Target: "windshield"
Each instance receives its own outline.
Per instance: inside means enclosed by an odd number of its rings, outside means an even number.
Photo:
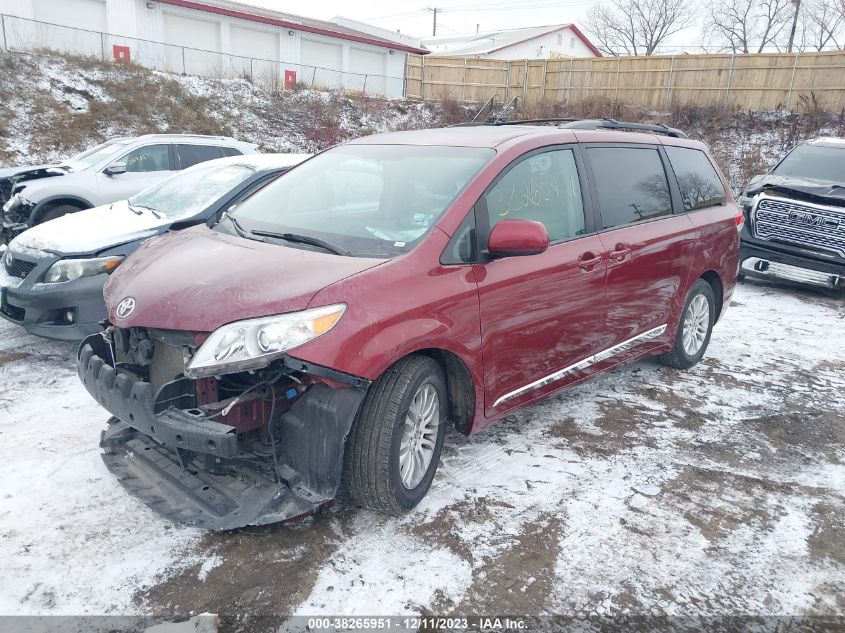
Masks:
[[[129,199],[129,205],[143,209],[152,209],[162,216],[171,219],[191,217],[204,210],[239,184],[250,178],[256,172],[253,168],[242,165],[211,166],[204,165],[187,170],[149,187]]]
[[[845,147],[841,148],[806,144],[799,146],[792,150],[782,162],[771,173],[782,176],[836,182],[841,183],[845,174]]]
[[[113,156],[132,142],[128,140],[126,141],[111,141],[98,145],[79,154],[66,161],[66,164],[75,170],[80,170],[85,169],[94,165],[105,159]]]
[[[353,145],[339,146],[313,158],[244,201],[233,213],[237,223],[247,231],[303,236],[320,239],[358,256],[388,257],[409,251],[435,223],[464,187],[495,154],[492,149],[434,146],[389,145]]]

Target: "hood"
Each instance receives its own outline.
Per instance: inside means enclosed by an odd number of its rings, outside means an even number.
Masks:
[[[57,164],[47,164],[25,167],[16,167],[0,169],[0,204],[5,203],[14,193],[13,189],[17,183],[43,178],[59,176],[63,176],[68,173],[67,169]]]
[[[66,215],[28,229],[12,242],[30,249],[51,252],[61,256],[95,253],[111,247],[152,236],[167,229],[173,221],[169,219],[160,219],[148,211],[138,214],[130,210],[127,200]]]
[[[41,177],[35,175],[43,171],[45,176],[49,169],[50,170],[56,169],[60,172],[66,172],[66,168],[59,164],[43,164],[45,165],[40,165],[21,167],[0,168],[0,179],[2,179],[25,175],[30,176]]]
[[[318,291],[338,281],[376,266],[386,260],[342,256],[261,242],[223,234],[201,225],[147,242],[121,265],[105,285],[104,296],[110,321],[119,327],[144,327],[195,332],[210,332],[224,324],[239,320],[289,312],[305,309]],[[114,313],[119,302],[130,297],[135,300],[135,308],[128,317],[119,320]]]
[[[845,205],[845,186],[827,181],[816,180],[767,174],[753,177],[745,187],[744,196],[753,197],[767,188],[789,194],[797,194],[811,197],[830,204]]]

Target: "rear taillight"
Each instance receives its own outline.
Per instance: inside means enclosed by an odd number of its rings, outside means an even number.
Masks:
[[[738,207],[737,212],[735,219],[736,226],[738,231],[741,231],[744,225],[745,219],[744,213],[742,207]]]

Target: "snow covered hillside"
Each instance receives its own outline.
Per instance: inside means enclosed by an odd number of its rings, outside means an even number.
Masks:
[[[0,53],[0,167],[56,161],[113,136],[158,132],[230,135],[259,145],[263,151],[314,152],[355,137],[380,132],[441,126],[470,120],[478,105],[449,102],[423,102],[412,100],[389,100],[338,91],[323,92],[307,89],[271,93],[243,79],[211,79],[162,73],[141,67],[45,53],[34,55]],[[554,102],[534,111],[518,111],[517,118],[552,116],[593,118],[610,116],[626,120],[668,123],[709,144],[736,191],[752,176],[772,166],[791,147],[810,136],[845,134],[845,118],[824,113],[807,103],[803,113],[767,112],[732,112],[709,108],[683,108],[664,113],[597,101],[567,107]]]

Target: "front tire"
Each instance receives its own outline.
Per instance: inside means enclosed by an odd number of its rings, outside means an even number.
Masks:
[[[447,395],[445,377],[439,364],[429,357],[414,355],[401,360],[386,371],[370,388],[349,434],[344,459],[344,483],[354,502],[367,508],[391,514],[399,514],[416,506],[426,494],[436,473],[446,429]]]
[[[698,279],[689,292],[686,299],[676,334],[673,349],[657,358],[664,365],[676,368],[685,369],[691,368],[699,362],[705,353],[709,343],[715,318],[715,297],[712,288],[709,283],[702,279]]]

